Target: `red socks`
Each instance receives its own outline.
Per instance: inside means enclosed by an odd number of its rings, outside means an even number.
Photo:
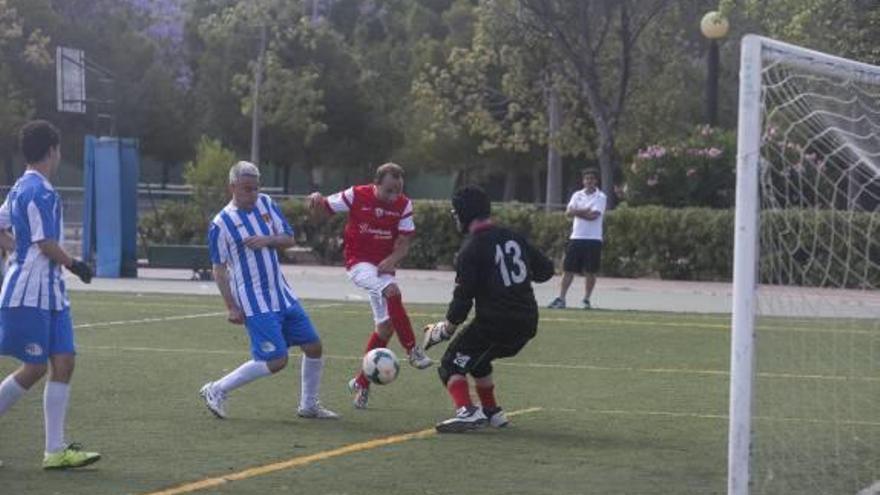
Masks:
[[[389,315],[399,341],[404,349],[409,353],[416,342],[410,320],[404,307],[402,301],[402,297],[399,295],[390,297],[386,297]]]
[[[377,332],[373,331],[370,336],[365,350],[365,354],[371,350],[378,348],[382,348],[387,347],[388,341],[383,339]]]
[[[409,353],[416,344],[415,337],[410,320],[403,305],[401,295],[386,297],[388,311],[392,325],[403,348]],[[368,352],[373,349],[387,346],[388,342],[381,338],[376,331],[372,332],[367,344],[365,352]],[[359,372],[356,378],[358,385],[364,388],[369,387],[369,381],[362,372]],[[465,393],[467,393],[467,384],[465,381]]]
[[[472,406],[473,404],[470,397],[468,380],[465,376],[458,379],[451,379],[447,384],[447,390],[455,405],[456,409],[463,407]]]
[[[476,387],[477,394],[480,400],[481,406],[485,409],[493,409],[498,407],[496,401],[494,394],[494,385],[486,387],[482,387],[478,385]]]
[[[381,337],[377,332],[373,331],[370,336],[365,351],[365,353],[373,349],[386,347],[388,342]],[[356,380],[359,386],[363,388],[368,388],[370,383],[362,371],[359,371]]]

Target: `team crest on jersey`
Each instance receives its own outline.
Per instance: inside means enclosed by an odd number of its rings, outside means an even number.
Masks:
[[[266,222],[269,223],[271,218],[269,213],[265,213],[262,215],[262,219]]]
[[[467,355],[464,355],[460,353],[456,353],[456,357],[453,362],[457,367],[462,369],[466,368],[468,364],[471,359],[471,357]]]
[[[385,210],[382,208],[377,207],[374,211],[377,218],[382,218],[385,214]]]
[[[31,343],[24,346],[24,350],[27,355],[34,356],[41,356],[43,353],[43,349],[39,344],[35,343]]]
[[[262,352],[269,353],[273,352],[276,350],[276,346],[271,342],[269,341],[265,341],[260,344],[260,347],[262,351]]]

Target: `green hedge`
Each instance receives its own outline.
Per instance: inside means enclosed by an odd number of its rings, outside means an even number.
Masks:
[[[672,209],[654,206],[633,208],[620,208],[607,214],[603,258],[603,273],[607,275],[627,277],[657,276],[665,279],[688,280],[728,280],[732,271],[733,211],[696,208]]]
[[[601,275],[618,277],[656,277],[675,280],[728,281],[731,277],[733,262],[733,210],[690,208],[673,209],[654,206],[639,207],[622,207],[607,213]],[[773,250],[762,253],[762,282],[799,285],[868,288],[880,287],[880,214],[824,210],[790,210],[783,212],[766,212],[762,227],[769,238],[776,239]],[[447,202],[416,202],[417,235],[404,266],[428,269],[450,267],[461,238],[454,229]],[[529,205],[504,205],[493,210],[498,223],[512,228],[526,235],[532,243],[553,258],[560,267],[571,223],[561,212],[548,213]],[[338,216],[318,226],[312,223],[302,202],[289,202],[282,205],[286,214],[298,228],[301,243],[312,246],[326,263],[341,263],[341,236],[345,218]]]
[[[772,248],[765,248],[760,258],[762,278],[764,282],[783,285],[795,285],[825,287],[845,287],[861,289],[880,289],[880,212],[869,213],[838,210],[825,210],[805,209],[764,213],[762,227],[766,237],[773,240]]]
[[[604,248],[602,274],[608,276],[633,277],[654,277],[702,280],[723,280],[730,276],[731,261],[732,214],[726,210],[690,209],[666,209],[658,207],[619,208],[608,213],[606,220],[606,242]],[[462,237],[455,231],[448,204],[437,202],[417,202],[415,206],[417,233],[404,266],[414,268],[450,267]],[[559,212],[547,213],[531,206],[519,205],[494,207],[494,217],[498,223],[522,233],[536,246],[555,259],[560,267],[572,221]],[[345,218],[338,216],[323,224],[314,224],[303,203],[298,201],[284,203],[281,208],[297,228],[300,242],[312,247],[325,263],[339,263],[342,258],[341,236]],[[694,249],[694,238],[702,239],[699,249]]]
[[[181,201],[171,200],[163,202],[155,211],[144,214],[139,218],[138,225],[139,235],[143,244],[164,244],[205,245],[209,223],[214,215],[205,211],[192,201]]]
[[[607,213],[601,275],[619,277],[653,277],[681,280],[726,281],[732,272],[733,232],[733,210],[693,208],[672,209],[654,206],[624,207]],[[784,212],[765,212],[762,228],[775,239],[773,248],[762,253],[762,281],[798,285],[880,288],[880,213],[851,212],[826,210],[789,210]],[[420,202],[415,204],[416,236],[404,267],[430,269],[451,267],[462,236],[455,231],[448,202]],[[510,204],[493,208],[498,223],[512,228],[527,236],[533,244],[555,259],[559,268],[570,228],[570,221],[560,212],[547,213],[532,206]],[[149,243],[204,243],[207,224],[206,215],[191,203],[168,204],[160,213],[141,219],[141,231]],[[312,220],[302,200],[283,202],[282,209],[297,232],[298,243],[311,247],[325,264],[342,263],[342,238],[345,216],[338,215],[318,224]]]

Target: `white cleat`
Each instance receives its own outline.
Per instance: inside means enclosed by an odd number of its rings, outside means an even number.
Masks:
[[[297,414],[299,417],[311,419],[339,419],[340,415],[326,408],[318,402],[315,402],[311,407],[307,408],[298,407]]]
[[[366,409],[369,396],[369,388],[364,388],[359,385],[355,377],[348,382],[349,391],[353,394],[353,404],[356,409]]]
[[[433,360],[429,357],[426,354],[422,347],[417,343],[410,351],[408,359],[410,364],[414,367],[418,369],[425,369],[433,365]]]
[[[207,382],[201,389],[199,393],[204,400],[207,408],[218,418],[222,419],[226,418],[225,404],[226,398],[225,393],[216,389],[213,382]]]
[[[500,407],[492,409],[484,409],[483,412],[487,416],[489,421],[489,425],[496,428],[503,428],[509,426],[510,422],[507,418],[503,411]]]
[[[435,428],[438,433],[460,433],[483,428],[488,425],[488,420],[481,408],[474,406],[466,406],[458,409],[455,417],[446,420],[436,425]]]

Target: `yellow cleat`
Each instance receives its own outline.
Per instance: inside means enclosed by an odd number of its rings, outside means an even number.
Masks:
[[[58,452],[45,454],[43,462],[43,469],[64,469],[84,467],[97,462],[101,457],[100,453],[82,451],[80,444],[70,444],[64,449]]]

